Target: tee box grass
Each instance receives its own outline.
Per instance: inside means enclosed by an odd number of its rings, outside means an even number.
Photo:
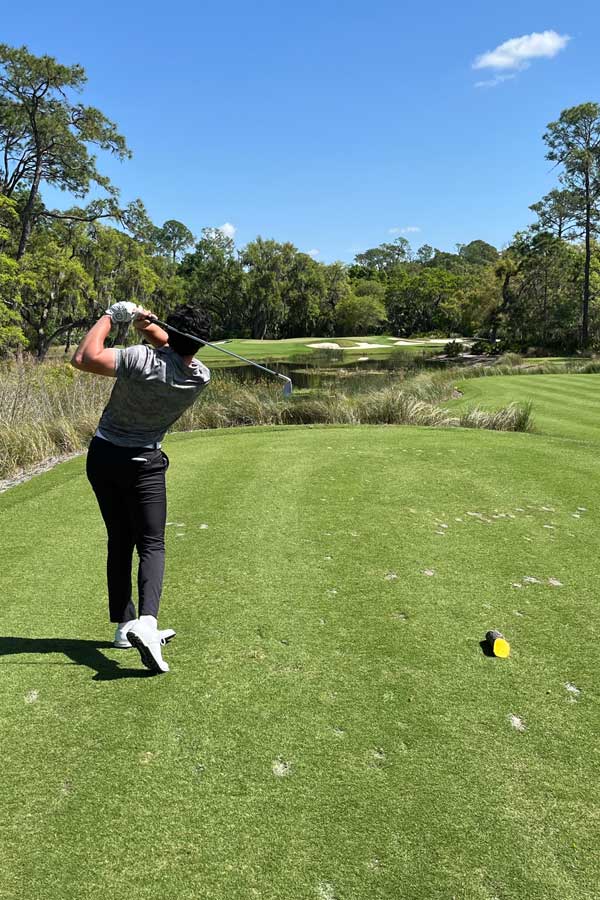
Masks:
[[[172,674],[151,678],[134,651],[115,651],[106,612],[104,529],[80,457],[0,496],[1,568],[0,710],[3,753],[2,898],[89,900],[130,898],[315,900],[427,900],[444,897],[573,900],[596,897],[600,878],[597,841],[598,676],[599,444],[556,435],[389,427],[287,427],[177,434],[169,438],[167,566],[161,625],[177,628],[177,640],[164,649]],[[484,656],[479,641],[494,627],[511,641],[510,659]]]

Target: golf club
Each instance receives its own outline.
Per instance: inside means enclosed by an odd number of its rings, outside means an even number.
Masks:
[[[233,357],[257,368],[284,381],[283,392],[285,397],[291,395],[292,391],[292,382],[290,378],[280,373],[274,371],[253,361],[243,357],[218,345],[205,341],[196,336],[178,330],[160,320],[155,316],[142,316],[153,324],[156,324],[168,332],[172,332],[208,347],[218,350]]]

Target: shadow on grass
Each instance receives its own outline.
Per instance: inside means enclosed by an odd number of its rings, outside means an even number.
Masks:
[[[486,657],[494,657],[493,651],[486,640],[483,640],[479,642],[481,650]]]
[[[127,678],[151,677],[152,673],[145,669],[121,668],[117,662],[104,655],[100,650],[114,648],[111,642],[74,639],[48,638],[0,637],[0,657],[21,654],[63,654],[77,665],[85,666],[95,671],[94,680],[100,681]]]

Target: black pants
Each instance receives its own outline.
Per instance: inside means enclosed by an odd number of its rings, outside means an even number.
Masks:
[[[122,622],[137,618],[132,596],[131,576],[134,545],[139,555],[138,580],[139,614],[158,616],[164,571],[165,552],[166,494],[165,473],[170,461],[163,450],[121,447],[94,436],[88,451],[86,472],[95,494],[107,529],[108,543],[107,574],[110,618],[111,622]],[[144,458],[147,462],[135,461],[134,457]]]

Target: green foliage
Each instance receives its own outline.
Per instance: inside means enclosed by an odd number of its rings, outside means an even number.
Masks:
[[[444,354],[451,358],[460,356],[464,352],[465,348],[464,344],[459,341],[454,340],[447,342],[444,346]]]
[[[177,259],[178,255],[190,247],[194,245],[194,237],[190,230],[182,223],[176,220],[167,220],[158,231],[157,239],[159,246],[172,257],[173,263]]]
[[[0,253],[0,358],[5,356],[16,350],[27,346],[27,340],[23,332],[20,312],[22,279],[17,262],[5,254]]]
[[[95,157],[88,147],[94,145],[121,158],[130,156],[125,141],[114,124],[97,109],[78,102],[75,98],[87,80],[81,65],[65,66],[49,56],[36,57],[26,47],[14,48],[0,43],[0,146],[5,163],[0,181],[0,193],[10,198],[19,189],[27,189],[28,197],[21,214],[21,231],[18,250],[18,257],[24,254],[32,225],[33,211],[41,183],[46,182],[77,197],[86,197],[92,185],[97,185],[115,197],[116,191],[109,179],[97,170]]]
[[[350,336],[368,333],[377,333],[386,321],[386,311],[385,306],[379,296],[368,293],[360,294],[352,293],[338,303],[335,310],[335,328],[337,334]]]

